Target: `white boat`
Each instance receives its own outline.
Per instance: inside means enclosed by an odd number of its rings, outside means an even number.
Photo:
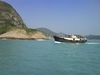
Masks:
[[[75,35],[71,34],[73,35],[60,36],[53,35],[55,36],[53,36],[55,41],[67,43],[83,43],[87,42],[87,38],[84,37],[80,35]]]

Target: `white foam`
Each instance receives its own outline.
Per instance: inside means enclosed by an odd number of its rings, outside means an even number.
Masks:
[[[100,44],[100,43],[90,42],[92,43],[85,43],[88,44]]]
[[[37,39],[37,41],[45,41],[42,39]]]
[[[53,43],[62,43],[57,41],[56,41]]]

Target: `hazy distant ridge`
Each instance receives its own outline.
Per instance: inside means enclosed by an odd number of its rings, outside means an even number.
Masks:
[[[46,36],[53,36],[53,35],[65,34],[65,33],[60,32],[60,33],[57,33],[51,30],[46,28],[37,28],[37,30],[41,31],[44,35],[46,35]],[[100,40],[100,35],[86,35],[85,37],[88,39],[92,40],[92,39],[95,39],[95,40]],[[68,34],[66,33],[66,34]]]
[[[100,40],[100,35],[87,35],[86,38],[92,40],[92,39],[96,40]]]
[[[51,29],[43,28],[37,28],[37,30],[41,31],[44,35],[48,36],[52,36],[57,34],[57,33],[50,30]]]

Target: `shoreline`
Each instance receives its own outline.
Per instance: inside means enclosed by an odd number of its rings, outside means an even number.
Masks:
[[[37,39],[49,40],[51,38],[22,38],[10,37],[0,37],[0,39],[5,39],[18,40],[39,40]]]

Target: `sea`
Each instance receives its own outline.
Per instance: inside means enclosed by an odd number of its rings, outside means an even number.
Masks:
[[[82,44],[69,44],[54,42],[54,40],[13,40],[1,39],[0,42],[0,75],[100,75],[100,40],[88,40],[86,43]]]

